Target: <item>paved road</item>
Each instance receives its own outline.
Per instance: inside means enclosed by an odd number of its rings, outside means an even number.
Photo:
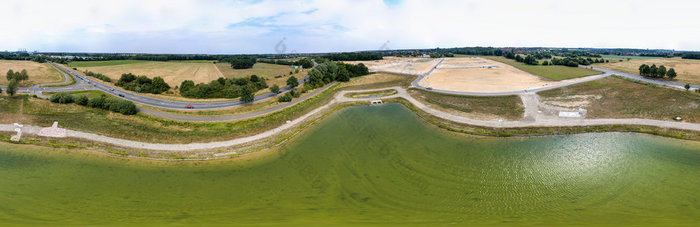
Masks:
[[[247,104],[239,100],[235,100],[216,102],[187,102],[167,100],[150,97],[120,90],[97,81],[96,79],[80,75],[72,70],[61,65],[53,63],[52,64],[64,70],[79,81],[83,81],[92,86],[89,88],[83,88],[83,90],[98,90],[106,93],[115,96],[141,104],[154,107],[172,109],[188,109],[184,106],[190,105],[196,109],[214,109],[225,108]],[[279,94],[269,93],[255,96],[254,102],[274,97]],[[55,88],[49,91],[70,91],[81,90],[73,87],[67,87],[65,88]],[[280,90],[281,93],[291,90],[293,88],[285,87]],[[302,79],[300,83],[301,86],[306,79]]]

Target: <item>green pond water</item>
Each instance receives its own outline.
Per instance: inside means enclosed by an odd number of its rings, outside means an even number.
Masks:
[[[629,133],[604,133],[521,138],[493,138],[451,134],[426,124],[400,104],[367,107],[351,107],[331,116],[275,153],[256,161],[162,162],[126,159],[75,150],[70,151],[0,143],[0,224],[79,225],[136,225],[319,225],[451,225],[483,224],[506,225],[529,224],[639,225],[700,225],[700,143]]]

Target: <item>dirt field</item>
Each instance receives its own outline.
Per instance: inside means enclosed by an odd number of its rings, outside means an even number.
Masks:
[[[8,85],[9,81],[6,79],[6,75],[7,71],[11,69],[14,71],[21,71],[22,69],[26,69],[30,79],[19,84],[22,86],[31,86],[35,84],[41,83],[60,82],[64,80],[61,74],[46,63],[40,63],[29,61],[1,60],[0,61],[0,85]]]
[[[478,57],[471,57],[469,58],[447,58],[436,70],[419,82],[419,85],[438,89],[455,91],[470,92],[503,92],[530,89],[568,82],[577,79],[557,81],[549,81],[516,68],[504,63]]]
[[[629,61],[625,60],[621,62],[614,62],[602,64],[595,64],[592,66],[603,68],[619,71],[636,75],[639,75],[638,69],[641,64],[645,64],[649,65],[656,64],[657,66],[664,65],[667,69],[673,67],[678,75],[675,79],[676,82],[700,85],[700,60],[673,58],[656,58],[652,59],[634,59]]]
[[[368,67],[370,71],[375,72],[404,73],[402,74],[421,74],[426,72],[432,67],[440,61],[440,59],[428,58],[413,58],[391,57],[384,57],[384,60],[372,61],[348,61],[344,63],[354,64],[363,63]]]

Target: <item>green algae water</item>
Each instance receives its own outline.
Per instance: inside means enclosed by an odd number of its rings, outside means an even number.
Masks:
[[[390,104],[382,106],[352,107],[333,115],[272,155],[257,161],[163,162],[124,159],[73,150],[69,151],[0,143],[0,224],[23,225],[247,225],[449,225],[519,225],[565,224],[598,225],[700,225],[700,143],[629,133],[604,133],[520,138],[492,138],[450,134],[426,124],[401,105]]]

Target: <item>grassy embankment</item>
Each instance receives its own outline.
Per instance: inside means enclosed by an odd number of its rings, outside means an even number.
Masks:
[[[511,120],[516,120],[521,118],[524,113],[524,108],[519,97],[514,95],[510,96],[468,96],[445,94],[415,89],[409,89],[409,95],[423,103],[434,104],[429,106],[440,110],[446,112],[459,115],[463,115],[474,118],[484,119],[492,119],[501,118]]]
[[[345,97],[354,98],[370,98],[368,97],[378,98],[392,95],[397,94],[397,91],[393,89],[388,89],[386,90],[375,91],[369,92],[358,92],[348,93],[344,95]]]
[[[657,85],[623,79],[619,77],[611,77],[537,93],[546,101],[581,101],[582,97],[590,97],[586,101],[591,104],[585,107],[588,117],[597,118],[640,118],[664,120],[669,120],[678,115],[686,121],[700,123],[700,94],[696,93],[662,87]]]
[[[0,60],[0,85],[7,86],[9,83],[5,76],[8,70],[12,70],[16,72],[19,72],[26,69],[29,77],[28,80],[20,81],[19,86],[22,87],[30,87],[37,84],[46,83],[50,83],[59,82],[63,81],[63,77],[60,73],[47,63],[39,63],[31,61],[9,60]]]
[[[507,64],[524,71],[529,73],[553,80],[563,80],[587,76],[601,74],[601,72],[589,69],[582,68],[578,67],[572,67],[557,65],[550,65],[546,66],[540,65],[530,65],[515,61],[515,60],[504,58],[506,57],[494,56],[481,56],[481,57],[492,60],[501,62]]]

